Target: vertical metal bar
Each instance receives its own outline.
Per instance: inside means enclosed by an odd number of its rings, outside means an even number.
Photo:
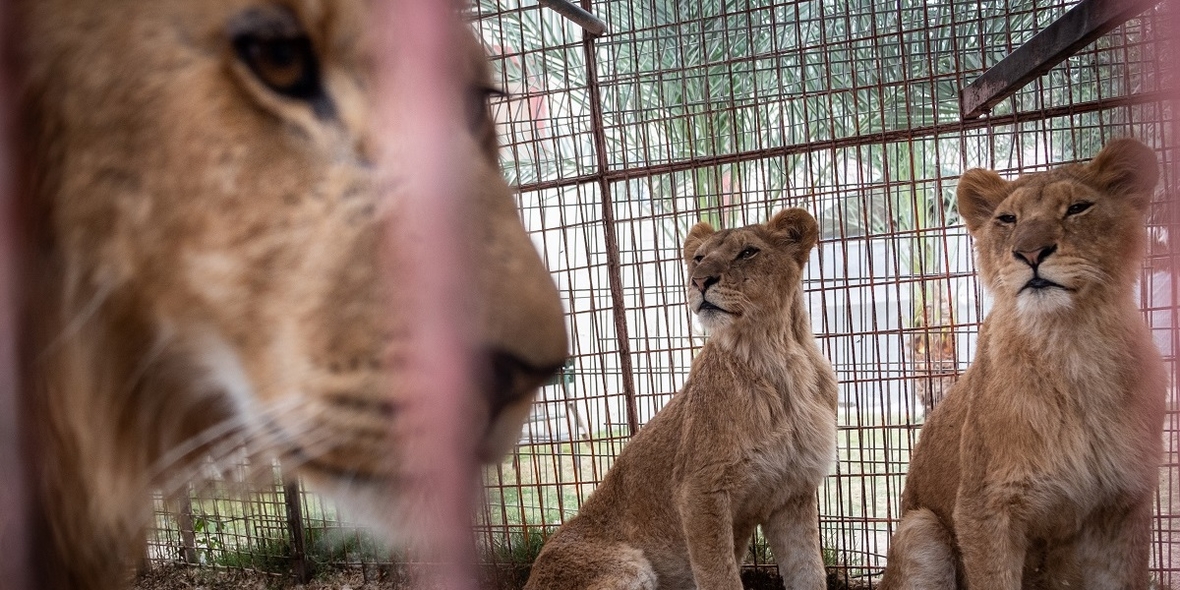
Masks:
[[[199,564],[196,549],[196,542],[193,515],[193,509],[189,490],[186,485],[182,493],[178,494],[175,502],[178,527],[181,541],[181,551],[179,557],[184,563],[191,565]]]
[[[593,136],[595,145],[598,182],[600,190],[604,236],[607,258],[608,276],[611,293],[612,311],[619,349],[621,377],[625,397],[629,435],[633,437],[639,428],[629,330],[626,318],[626,306],[624,301],[619,250],[611,184],[607,178],[608,164],[601,95],[598,79],[594,38],[585,33],[582,44],[586,60],[588,89],[590,97]],[[590,10],[590,0],[582,0],[583,8]]]
[[[1175,241],[1171,241],[1167,250],[1166,263],[1170,271],[1162,281],[1171,281],[1167,292],[1170,297],[1162,304],[1169,308],[1168,319],[1172,379],[1164,432],[1164,451],[1161,482],[1157,494],[1155,528],[1159,531],[1153,542],[1160,587],[1174,587],[1180,577],[1179,565],[1180,537],[1176,526],[1180,512],[1180,491],[1175,487],[1180,480],[1178,476],[1177,452],[1180,448],[1180,415],[1176,410],[1178,392],[1175,384],[1180,383],[1179,364],[1175,358],[1180,348],[1180,252]],[[1163,174],[1165,226],[1170,236],[1180,235],[1180,193],[1176,182],[1180,173],[1180,167],[1174,150],[1163,151]],[[1165,54],[1169,45],[1174,49],[1180,37],[1180,2],[1172,1],[1166,4],[1158,23],[1156,49],[1160,55]],[[1180,63],[1170,59],[1162,67],[1167,74],[1164,78],[1174,81],[1165,90],[1164,99],[1173,109],[1180,104],[1180,87],[1174,83],[1180,73]],[[1161,137],[1170,148],[1180,136],[1180,120],[1174,113],[1162,123]]]
[[[16,187],[13,162],[16,152],[12,148],[16,135],[13,125],[15,74],[12,70],[14,46],[11,2],[0,2],[0,580],[5,588],[23,590],[32,587],[30,564],[28,513],[29,508],[27,459],[22,452],[25,441],[19,419],[21,402],[17,340],[19,331],[15,309],[19,303],[18,276],[19,229],[16,219]]]
[[[310,581],[313,573],[312,568],[307,556],[301,495],[301,488],[297,480],[285,481],[283,488],[286,513],[286,519],[290,540],[290,560],[292,575],[298,583],[305,584]]]

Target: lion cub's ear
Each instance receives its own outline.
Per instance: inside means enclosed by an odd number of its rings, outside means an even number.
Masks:
[[[958,209],[970,232],[974,234],[990,220],[997,206],[1007,197],[1010,184],[993,171],[979,168],[967,170],[961,177],[957,189],[957,199]]]
[[[792,248],[794,258],[801,264],[805,264],[812,248],[816,245],[819,235],[818,224],[811,214],[805,210],[797,208],[790,208],[782,211],[773,216],[766,224],[767,229],[786,246]]]
[[[1132,205],[1142,212],[1146,211],[1159,178],[1159,169],[1155,152],[1149,147],[1134,139],[1124,138],[1109,142],[1099,153],[1088,166],[1091,177],[1096,186],[1110,195],[1129,198]]]
[[[690,262],[694,256],[696,251],[707,238],[716,232],[709,223],[702,221],[693,226],[690,230],[684,242],[683,257],[686,263]]]

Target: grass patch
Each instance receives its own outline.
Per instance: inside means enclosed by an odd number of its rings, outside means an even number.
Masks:
[[[485,565],[483,569],[484,587],[503,590],[523,588],[531,572],[531,568],[547,539],[556,531],[556,527],[534,527],[502,537],[494,538],[491,545],[483,550]]]

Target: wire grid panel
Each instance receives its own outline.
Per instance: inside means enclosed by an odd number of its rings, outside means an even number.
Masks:
[[[820,223],[822,236],[803,278],[815,331],[840,380],[839,461],[819,492],[825,559],[851,577],[875,573],[883,563],[908,460],[924,416],[974,356],[978,327],[989,303],[976,282],[968,237],[953,207],[954,186],[962,169],[981,165],[1011,176],[1089,157],[1109,138],[1133,134],[1155,146],[1167,171],[1152,217],[1152,252],[1144,269],[1140,302],[1175,373],[1175,259],[1168,234],[1176,225],[1174,112],[1163,99],[1158,63],[1175,56],[1160,28],[1169,18],[1165,5],[1117,29],[996,107],[992,118],[963,124],[957,117],[957,90],[1070,7],[1067,3],[904,2],[887,6],[865,0],[756,3],[597,2],[593,7],[615,31],[592,43],[551,10],[486,0],[474,12],[508,97],[495,105],[501,124],[505,174],[520,187],[521,212],[564,295],[572,341],[572,363],[542,394],[516,453],[488,470],[480,537],[489,561],[523,561],[534,555],[542,533],[573,516],[628,440],[682,385],[701,339],[684,302],[680,245],[687,228],[701,218],[723,228],[758,222],[786,205],[806,207]],[[222,481],[190,497],[159,499],[151,560],[286,572],[293,559],[290,501],[277,473],[274,486],[243,488]],[[398,560],[318,497],[299,493],[306,552],[317,565],[387,567]],[[1162,584],[1170,584],[1179,567],[1180,419],[1174,392],[1167,416],[1166,452],[1156,510],[1152,566]],[[770,563],[765,544],[756,539],[747,558],[752,565]]]
[[[235,479],[216,479],[201,487],[165,497],[157,495],[154,500],[154,533],[148,541],[147,558],[152,563],[172,563],[271,572],[286,571],[290,552],[290,538],[284,506],[283,486],[280,481],[271,485],[260,485],[255,479],[239,478]],[[239,469],[244,472],[250,468],[244,464]]]
[[[954,207],[954,187],[963,169],[987,166],[1010,176],[1089,158],[1110,138],[1133,135],[1158,148],[1166,171],[1152,228],[1153,254],[1144,269],[1141,301],[1168,362],[1175,366],[1174,267],[1166,246],[1174,220],[1175,150],[1173,111],[1163,99],[1159,63],[1167,54],[1167,6],[1160,6],[1116,29],[997,106],[990,119],[962,123],[958,111],[958,90],[1071,7],[1072,2],[874,2],[867,0],[776,2],[596,1],[591,8],[611,26],[609,34],[592,41],[554,12],[511,0],[482,0],[473,14],[507,96],[494,105],[502,130],[504,170],[520,186],[520,208],[565,297],[574,356],[564,375],[544,389],[517,452],[486,473],[488,503],[480,526],[485,543],[515,553],[574,514],[631,435],[680,389],[701,342],[684,301],[681,242],[688,228],[702,218],[724,228],[759,222],[783,206],[804,206],[820,221],[822,236],[803,278],[814,329],[841,382],[837,464],[819,492],[825,555],[848,576],[870,575],[882,568],[909,457],[924,416],[971,360],[988,300],[975,278],[970,241]],[[1177,571],[1178,420],[1173,392],[1155,526],[1152,567],[1167,584]],[[764,562],[765,551],[755,544],[750,562]]]
[[[340,512],[337,507],[320,496],[306,491],[298,483],[285,481],[277,464],[262,470],[242,460],[234,472],[211,478],[205,483],[166,497],[158,494],[154,500],[154,520],[147,548],[147,563],[153,566],[174,565],[251,571],[284,578],[300,570],[310,572],[345,568],[363,571],[365,581],[405,574],[399,567],[406,560],[383,543],[369,530]]]

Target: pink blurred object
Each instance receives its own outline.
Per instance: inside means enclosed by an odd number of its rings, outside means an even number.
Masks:
[[[419,574],[428,587],[475,588],[475,549],[469,522],[475,489],[470,418],[465,414],[472,391],[470,359],[471,343],[465,338],[469,308],[463,303],[465,255],[459,220],[464,218],[460,199],[462,178],[455,178],[456,138],[459,134],[461,88],[451,73],[459,15],[456,5],[436,0],[401,0],[375,4],[376,43],[378,51],[376,106],[377,136],[383,140],[381,166],[396,176],[397,200],[393,224],[385,240],[386,260],[397,263],[394,281],[414,287],[399,293],[399,300],[389,302],[408,312],[410,336],[418,345],[413,353],[406,385],[413,425],[403,458],[414,477],[408,494],[414,509],[412,529],[404,532],[421,567]]]

